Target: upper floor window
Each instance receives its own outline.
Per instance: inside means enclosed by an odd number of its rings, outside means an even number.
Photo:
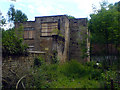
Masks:
[[[58,34],[54,31],[57,30],[58,30],[58,23],[57,22],[54,22],[50,23],[42,23],[42,25],[41,36],[50,36]]]

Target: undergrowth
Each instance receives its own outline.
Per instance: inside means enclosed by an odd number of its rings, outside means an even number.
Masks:
[[[96,66],[96,62],[90,62],[84,63],[82,64],[74,60],[72,60],[63,64],[57,64],[59,63],[53,64],[46,64],[42,65],[39,67],[34,67],[34,70],[31,70],[35,72],[32,72],[32,74],[33,77],[28,81],[31,83],[27,84],[27,87],[42,88],[109,88],[110,83],[109,82],[110,78],[114,78],[116,77],[116,73],[113,71],[106,71],[106,72],[102,69],[102,65],[101,64],[97,65]]]

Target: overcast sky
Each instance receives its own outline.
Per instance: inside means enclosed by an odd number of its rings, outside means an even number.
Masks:
[[[16,2],[9,0],[0,0],[0,9],[3,15],[6,17],[6,14],[10,6],[10,4],[14,4],[15,8],[16,9],[23,10],[21,11],[27,15],[29,20],[34,20],[34,17],[37,16],[41,16],[58,15],[63,15],[65,14],[75,16],[77,18],[84,18],[89,17],[89,14],[92,13],[92,6],[93,4],[97,6],[98,9],[99,7],[99,3],[103,1],[101,0],[16,0]],[[114,5],[114,3],[120,1],[118,0],[108,0],[109,3],[113,3]]]

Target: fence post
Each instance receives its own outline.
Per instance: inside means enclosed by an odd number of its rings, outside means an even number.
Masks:
[[[114,86],[113,85],[113,79],[111,79],[111,90],[113,90]]]

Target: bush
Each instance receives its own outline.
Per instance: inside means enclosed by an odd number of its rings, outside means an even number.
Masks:
[[[29,47],[25,44],[23,44],[23,38],[18,38],[16,34],[15,35],[15,30],[13,29],[9,29],[11,30],[5,30],[7,31],[3,30],[2,33],[2,52],[3,56],[6,56],[13,55],[11,56],[16,55],[26,55],[27,53],[27,47]]]
[[[34,66],[37,66],[38,67],[44,64],[45,61],[43,57],[39,56],[40,57],[35,57],[34,62]]]
[[[54,49],[52,56],[52,62],[50,63],[54,64],[59,63],[59,60],[57,54],[59,53],[55,50]]]

